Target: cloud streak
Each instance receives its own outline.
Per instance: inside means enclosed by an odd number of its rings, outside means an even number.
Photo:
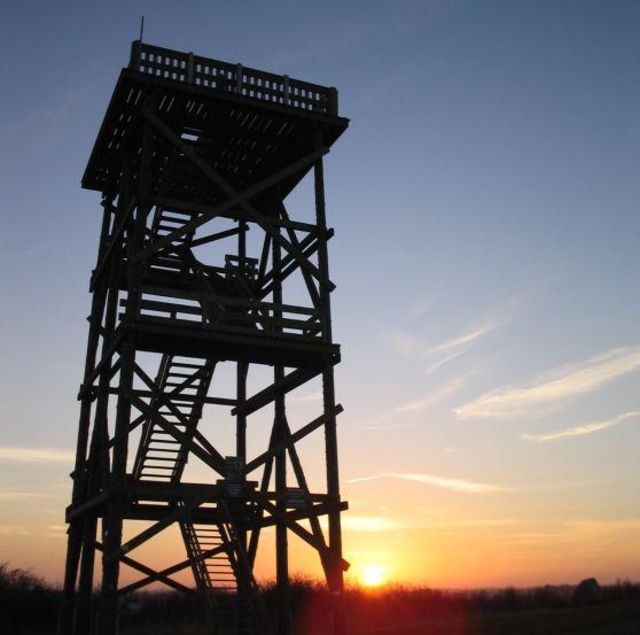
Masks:
[[[405,330],[399,329],[390,334],[390,344],[397,354],[406,358],[426,363],[425,374],[430,374],[469,351],[477,342],[503,324],[504,320],[490,320],[482,323],[454,337],[434,345],[427,342],[424,338]]]
[[[446,477],[425,473],[411,473],[384,472],[374,475],[349,479],[345,482],[351,483],[364,482],[388,478],[416,482],[430,486],[458,492],[469,493],[480,493],[503,492],[513,491],[512,489],[500,485],[477,482],[461,479]]]
[[[455,412],[459,419],[502,418],[515,418],[534,415],[559,407],[567,400],[599,390],[603,386],[617,378],[640,369],[640,346],[617,348],[578,364],[573,364],[546,372],[527,384],[520,386],[506,386],[485,394],[475,400],[456,409]]]
[[[458,336],[427,349],[426,354],[429,355],[440,353],[452,354],[454,352],[465,350],[472,345],[477,340],[495,329],[498,324],[494,322],[487,322],[464,333]]]
[[[587,423],[561,430],[545,434],[535,434],[525,433],[521,435],[525,440],[537,443],[543,443],[568,438],[587,435],[617,426],[630,420],[636,419],[640,418],[640,411],[630,411],[607,420]]]
[[[0,462],[52,463],[72,463],[74,460],[74,453],[68,450],[52,448],[32,448],[18,447],[0,446]]]

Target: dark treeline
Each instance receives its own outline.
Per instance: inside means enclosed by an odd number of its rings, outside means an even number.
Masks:
[[[600,587],[593,578],[574,586],[545,586],[528,589],[514,589],[454,591],[400,586],[388,586],[374,591],[353,586],[346,591],[345,600],[350,628],[354,633],[389,628],[402,624],[415,624],[433,620],[506,612],[533,611],[541,609],[557,609],[635,600],[640,600],[640,584],[623,581]],[[54,632],[60,595],[60,591],[28,572],[0,563],[0,632],[7,635],[39,635]],[[206,632],[201,628],[203,617],[197,600],[176,592],[155,591],[134,593],[121,605],[123,633],[162,633],[167,632],[197,634]],[[298,579],[292,584],[290,600],[293,621],[298,633],[322,632],[316,626],[325,623],[331,604],[331,597],[324,587],[311,581]],[[275,612],[276,597],[273,585],[265,585],[263,595],[267,610]]]

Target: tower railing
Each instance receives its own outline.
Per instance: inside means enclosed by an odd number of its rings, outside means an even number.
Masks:
[[[155,77],[172,80],[191,85],[235,94],[254,99],[287,106],[297,109],[322,113],[332,116],[338,116],[338,101],[336,89],[294,79],[284,75],[279,75],[247,67],[240,64],[233,64],[135,41],[132,45],[129,69]]]

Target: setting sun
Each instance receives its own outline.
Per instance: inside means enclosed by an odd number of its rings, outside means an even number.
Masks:
[[[364,586],[373,587],[380,586],[386,582],[388,577],[388,570],[386,566],[377,564],[370,564],[362,567],[361,574],[361,582]]]

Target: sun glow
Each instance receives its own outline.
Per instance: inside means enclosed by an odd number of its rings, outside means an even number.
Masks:
[[[383,585],[387,581],[388,575],[388,570],[386,566],[378,564],[370,564],[362,566],[361,571],[360,578],[362,585],[369,587],[375,587]]]

